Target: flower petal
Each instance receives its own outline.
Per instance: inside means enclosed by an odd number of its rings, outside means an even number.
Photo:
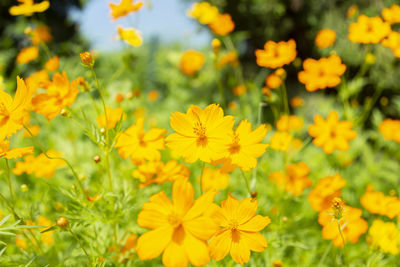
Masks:
[[[244,242],[246,242],[246,243],[250,250],[257,252],[261,252],[265,250],[267,246],[267,241],[264,236],[260,233],[256,232],[255,233],[249,232],[241,232],[241,236]]]
[[[172,226],[166,225],[168,226],[161,227],[154,230],[149,231],[140,236],[137,242],[136,251],[138,255],[141,260],[153,259],[159,256],[164,250],[171,241],[173,230]]]
[[[184,241],[184,247],[187,255],[191,264],[197,266],[202,266],[207,264],[210,260],[209,251],[206,242],[204,241],[199,240],[189,233],[186,233],[186,235]]]
[[[260,231],[266,227],[271,221],[269,217],[265,216],[266,217],[259,215],[255,215],[255,216],[245,223],[241,225],[239,225],[238,229],[242,231],[256,232]]]
[[[210,254],[213,259],[217,261],[224,259],[230,250],[231,245],[232,241],[231,231],[229,230],[225,230],[213,236],[209,242]]]

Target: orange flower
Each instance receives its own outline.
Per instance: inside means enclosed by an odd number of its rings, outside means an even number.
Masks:
[[[232,90],[234,95],[239,96],[240,96],[246,93],[247,92],[247,88],[246,85],[242,84],[241,85],[235,86]]]
[[[45,70],[41,70],[32,74],[28,77],[25,80],[27,87],[32,94],[36,93],[36,91],[40,88],[47,88],[47,86],[51,83],[49,77],[48,72]]]
[[[365,194],[361,197],[360,201],[363,207],[371,213],[373,214],[377,214],[388,217],[392,219],[397,216],[400,220],[400,198],[392,196],[385,196],[382,192],[378,192],[374,191],[373,185],[369,185],[366,190]]]
[[[186,50],[188,51],[184,52],[181,58],[180,64],[180,68],[183,73],[190,76],[195,74],[196,71],[200,70],[203,65],[205,61],[205,58],[202,53],[198,52],[194,50]]]
[[[200,3],[194,3],[191,8],[187,13],[188,16],[196,19],[202,24],[208,24],[215,20],[219,14],[217,7],[213,6],[208,2],[202,2]]]
[[[221,68],[229,64],[230,65],[234,67],[239,65],[238,57],[236,52],[232,51],[230,51],[220,57],[218,61],[216,62],[216,66],[217,68]]]
[[[230,179],[230,177],[229,173],[223,172],[222,169],[214,169],[206,167],[202,170],[202,175],[201,179],[199,176],[199,181],[201,181],[201,185],[203,192],[205,192],[211,190],[222,190],[228,187]]]
[[[339,121],[338,115],[336,111],[331,111],[326,120],[325,121],[321,115],[316,115],[314,118],[314,124],[309,126],[308,132],[310,136],[314,137],[313,143],[317,146],[321,146],[326,154],[330,154],[336,149],[343,151],[349,150],[349,146],[348,142],[356,138],[358,132],[352,130],[353,124],[351,121]]]
[[[55,56],[51,58],[46,62],[45,67],[49,72],[52,72],[57,70],[59,66],[59,60],[58,56]]]
[[[32,154],[34,149],[31,145],[31,147],[26,147],[9,149],[10,142],[7,140],[2,140],[4,141],[0,141],[0,158],[5,157],[3,158],[10,159],[14,159],[19,158],[26,155],[31,154]]]
[[[159,96],[159,94],[157,90],[152,90],[148,93],[147,97],[148,96],[149,101],[153,102],[157,100]]]
[[[393,24],[400,23],[400,6],[396,4],[392,4],[390,8],[384,8],[382,11],[382,16],[385,21],[391,24]]]
[[[332,200],[336,197],[340,197],[341,194],[340,189],[345,186],[346,182],[338,173],[334,175],[319,179],[317,185],[310,192],[308,196],[308,200],[313,210],[320,212],[326,210],[331,207]]]
[[[9,13],[13,16],[23,15],[26,16],[30,16],[34,13],[38,13],[46,11],[49,7],[50,5],[49,1],[43,1],[37,4],[34,4],[34,0],[19,0],[17,1],[21,4],[17,6],[13,6],[9,9]]]
[[[234,30],[235,26],[234,22],[229,14],[218,14],[211,22],[209,25],[210,29],[216,34],[221,36],[225,36],[232,32]]]
[[[321,49],[329,47],[333,45],[336,39],[336,34],[333,30],[329,29],[323,29],[318,32],[318,33],[315,40],[315,44]]]
[[[384,120],[379,124],[379,131],[383,136],[385,139],[389,140],[393,140],[396,142],[400,143],[400,120],[393,120],[389,118],[388,118]]]
[[[121,93],[117,93],[115,96],[115,101],[118,105],[119,104],[125,99],[125,96]]]
[[[334,87],[340,84],[341,82],[340,76],[343,75],[346,69],[346,65],[342,64],[340,58],[336,55],[331,55],[330,57],[317,60],[311,58],[307,59],[303,62],[303,66],[304,70],[298,73],[298,78],[301,83],[305,84],[307,91],[311,92],[315,91],[319,89],[324,89],[328,87]]]
[[[364,15],[359,15],[357,22],[351,24],[349,28],[349,32],[348,37],[351,42],[356,43],[361,43],[365,44],[374,43],[379,43],[382,39],[388,35],[391,30],[389,23],[385,22],[384,23],[380,17],[368,17]]]
[[[297,54],[295,41],[292,39],[286,42],[282,41],[277,43],[272,41],[267,41],[264,46],[264,50],[258,49],[255,52],[257,63],[258,66],[268,68],[273,68],[273,69],[281,67],[290,63],[295,59]]]
[[[111,9],[110,15],[113,19],[114,21],[121,17],[127,16],[129,13],[134,12],[140,10],[143,5],[143,2],[141,1],[134,3],[134,0],[120,0],[122,1],[118,4],[113,3],[109,3],[110,11]]]
[[[307,175],[309,174],[310,170],[308,166],[305,162],[300,162],[297,164],[290,164],[285,166],[286,174],[282,172],[274,172],[269,175],[269,179],[279,187],[289,193],[293,196],[300,196],[305,188],[311,187],[312,181]]]
[[[118,122],[124,120],[126,116],[122,108],[117,108],[113,109],[109,107],[106,107],[106,114],[102,114],[96,118],[96,120],[100,128],[113,129]]]
[[[141,45],[143,41],[141,36],[140,32],[133,28],[126,28],[118,27],[117,30],[118,30],[119,38],[129,44],[133,46],[137,47]]]
[[[34,46],[30,46],[21,50],[18,54],[16,60],[18,64],[26,64],[33,60],[34,60],[38,57],[39,53],[39,49],[38,48]]]
[[[35,28],[32,32],[31,38],[32,42],[34,45],[38,45],[42,42],[47,43],[51,41],[52,40],[52,36],[50,32],[50,27],[43,25],[44,26],[39,26]]]
[[[282,85],[282,81],[281,77],[274,73],[271,74],[266,77],[265,83],[266,85],[269,89],[275,89]]]
[[[395,57],[400,58],[400,33],[393,31],[392,30],[386,38],[382,40],[382,45],[391,49],[392,50]]]
[[[290,100],[290,104],[292,108],[295,108],[300,107],[304,105],[304,100],[301,98],[297,96],[295,97],[294,97]]]
[[[33,108],[34,111],[45,116],[49,120],[56,117],[60,113],[63,108],[71,106],[74,102],[79,92],[77,88],[78,83],[80,79],[75,79],[70,84],[68,77],[64,71],[61,73],[54,73],[52,82],[47,86],[47,92],[36,95],[32,100]]]
[[[259,232],[267,226],[271,221],[269,217],[255,214],[257,209],[257,200],[250,198],[245,198],[240,202],[235,198],[229,195],[227,199],[221,202],[221,207],[214,205],[210,212],[211,217],[217,222],[221,229],[213,236],[209,242],[210,252],[211,256],[215,261],[219,261],[225,258],[229,252],[234,261],[242,265],[250,261],[250,251],[261,252],[265,250],[267,246],[267,242],[264,236]]]
[[[294,115],[289,115],[291,116],[286,115],[282,115],[278,121],[277,120],[276,126],[278,131],[282,131],[289,132],[297,130],[301,130],[304,122],[302,118]]]

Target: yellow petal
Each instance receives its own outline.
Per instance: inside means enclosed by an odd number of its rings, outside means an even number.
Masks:
[[[193,219],[189,221],[184,222],[183,227],[184,225],[185,230],[189,232],[199,239],[206,240],[210,239],[217,231],[219,228],[215,221],[210,218],[204,216],[196,219]]]
[[[264,236],[260,233],[256,232],[256,233],[245,232],[241,232],[241,237],[243,240],[246,243],[250,250],[257,252],[261,252],[265,250],[267,246],[267,241]]]
[[[247,244],[243,238],[242,237],[240,232],[240,236],[237,240],[233,240],[231,244],[230,253],[234,261],[242,265],[250,260],[250,250]]]
[[[189,183],[187,178],[183,178],[176,180],[173,185],[173,194],[172,192],[174,206],[179,214],[185,214],[189,210],[193,203],[194,195],[193,187],[192,187],[191,183]]]
[[[136,251],[140,259],[143,260],[153,259],[159,256],[164,250],[171,241],[173,230],[172,226],[166,225],[168,226],[161,227],[151,231],[149,231],[140,236],[137,243]]]
[[[214,191],[209,191],[205,193],[196,200],[194,204],[187,213],[184,218],[184,220],[190,220],[195,218],[203,214],[209,207],[212,203],[214,199],[216,192],[216,191],[212,190]]]
[[[251,198],[246,198],[241,201],[237,210],[237,215],[238,223],[241,224],[245,223],[249,220],[255,215],[257,208],[257,200],[255,200]]]
[[[186,232],[185,238],[184,241],[184,248],[186,252],[186,254],[189,259],[190,263],[196,266],[201,266],[205,265],[210,262],[209,251],[205,241],[202,241],[196,238],[192,235]]]
[[[209,242],[210,252],[211,257],[215,260],[218,261],[224,259],[228,253],[229,253],[232,241],[231,232],[230,230],[225,230],[213,236]]]
[[[170,243],[166,248],[163,255],[162,259],[162,263],[167,267],[186,267],[188,263],[188,258],[187,258],[183,244],[179,244],[175,242],[170,242]]]
[[[248,221],[241,225],[239,225],[238,229],[242,231],[256,232],[260,231],[266,227],[271,221],[269,217],[265,216],[265,217],[260,215],[256,215]]]

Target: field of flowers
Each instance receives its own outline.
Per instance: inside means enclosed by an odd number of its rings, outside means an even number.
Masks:
[[[141,36],[140,29],[116,26],[114,30],[125,47],[117,52],[76,51],[76,46],[66,46],[68,54],[58,55],[52,36],[58,30],[41,22],[54,1],[17,0],[6,11],[20,20],[15,34],[26,45],[17,52],[11,72],[3,63],[8,51],[0,51],[0,266],[275,266],[400,266],[400,73],[400,6],[387,0],[382,8],[360,8],[350,4],[339,25],[334,14],[326,24],[332,27],[319,26],[312,38],[315,43],[303,43],[303,39],[264,40],[265,45],[250,51],[243,45],[246,38],[231,15],[215,2],[194,2],[186,14],[214,36],[209,45],[200,49],[183,49],[178,44],[158,47]],[[133,0],[109,2],[110,17],[113,21],[140,13],[149,2]],[[315,57],[299,57],[299,47],[312,47]],[[243,54],[254,55],[250,61]]]

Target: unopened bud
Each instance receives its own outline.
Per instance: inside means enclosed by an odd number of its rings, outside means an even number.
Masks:
[[[221,41],[218,39],[214,38],[211,43],[211,45],[215,54],[218,54],[221,46]]]
[[[28,186],[26,184],[22,184],[21,187],[21,191],[23,192],[27,192],[28,190]]]
[[[69,115],[69,114],[68,110],[64,109],[63,108],[60,112],[60,115],[64,117],[68,117]]]
[[[99,163],[101,160],[100,156],[96,155],[93,159],[95,163]]]
[[[332,201],[332,208],[334,213],[333,216],[338,220],[342,219],[343,215],[344,207],[344,202],[341,198],[335,197]]]
[[[67,218],[63,216],[62,216],[58,218],[56,222],[57,226],[61,228],[62,229],[64,229],[68,227],[69,223]]]
[[[89,54],[91,53],[86,51],[81,53],[80,52],[80,57],[83,64],[87,67],[92,67],[94,65],[94,61],[91,54]]]

